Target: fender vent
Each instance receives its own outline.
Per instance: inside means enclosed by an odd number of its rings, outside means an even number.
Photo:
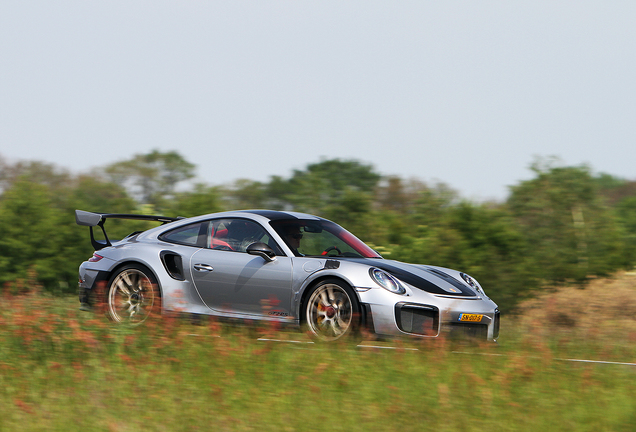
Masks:
[[[182,281],[185,280],[183,270],[182,259],[180,255],[170,251],[162,251],[160,255],[162,263],[167,272],[173,279]]]

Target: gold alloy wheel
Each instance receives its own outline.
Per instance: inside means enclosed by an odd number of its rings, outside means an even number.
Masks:
[[[144,322],[151,313],[155,302],[155,285],[143,271],[137,268],[126,268],[119,273],[112,281],[109,287],[108,296],[108,312],[110,317],[113,321],[132,324],[138,324]]]
[[[334,283],[326,283],[317,287],[311,295],[307,303],[306,314],[306,321],[310,334],[318,340],[327,342],[338,340],[352,331],[353,319],[353,306],[351,297],[343,287]]]

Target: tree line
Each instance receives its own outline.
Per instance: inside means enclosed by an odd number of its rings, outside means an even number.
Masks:
[[[0,157],[0,281],[6,289],[15,289],[34,279],[51,293],[71,293],[76,291],[78,265],[92,254],[87,228],[75,225],[74,210],[81,209],[95,212],[153,214],[187,217],[231,209],[264,208],[312,213],[333,220],[348,229],[389,259],[461,269],[474,276],[504,311],[513,310],[518,301],[548,287],[574,282],[583,284],[591,278],[605,275],[636,265],[636,183],[607,174],[593,174],[589,166],[563,166],[553,159],[537,160],[531,167],[535,177],[511,187],[509,197],[503,202],[470,202],[443,183],[428,184],[420,180],[381,175],[372,166],[356,160],[328,159],[310,164],[287,177],[273,176],[266,182],[242,179],[226,185],[190,184],[197,168],[177,152],[162,152],[155,150],[96,170],[92,173],[75,175],[54,165],[38,161],[8,163]],[[113,220],[108,222],[109,237],[120,238],[135,230],[152,227],[148,222]],[[187,182],[187,188],[176,187]]]

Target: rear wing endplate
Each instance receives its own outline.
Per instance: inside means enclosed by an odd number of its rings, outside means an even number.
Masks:
[[[90,229],[91,243],[96,251],[112,245],[108,237],[104,228],[104,225],[107,219],[122,219],[143,220],[161,222],[163,224],[182,219],[181,217],[176,218],[161,216],[146,215],[126,214],[106,214],[94,213],[80,210],[76,210],[75,212],[76,224],[83,226],[88,226]],[[97,241],[94,236],[93,227],[99,226],[101,229],[105,239],[105,242]]]

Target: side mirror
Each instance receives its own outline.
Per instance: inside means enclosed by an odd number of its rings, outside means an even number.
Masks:
[[[274,261],[276,255],[273,249],[268,245],[264,243],[260,242],[256,242],[251,244],[246,248],[246,252],[251,255],[261,256],[265,261],[270,262]]]

